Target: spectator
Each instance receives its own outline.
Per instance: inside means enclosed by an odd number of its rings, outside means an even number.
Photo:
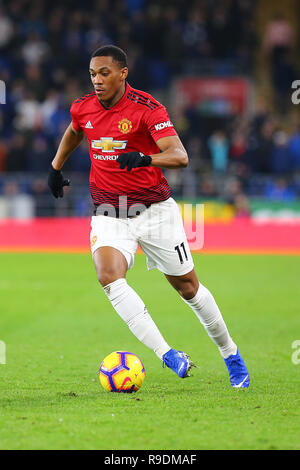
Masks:
[[[9,181],[5,183],[3,190],[3,196],[1,199],[1,204],[2,216],[9,218],[22,219],[29,219],[34,217],[34,201],[32,197],[24,192],[19,186],[16,181]]]
[[[253,173],[261,173],[266,174],[270,173],[271,169],[271,154],[273,147],[273,136],[275,129],[275,124],[273,118],[268,118],[263,121],[261,128],[253,131],[249,136],[246,154],[246,160]]]
[[[27,157],[27,149],[26,140],[23,134],[17,133],[13,135],[7,154],[4,164],[4,170],[8,172],[19,172],[27,170],[28,166]]]
[[[234,199],[233,204],[235,212],[235,217],[240,219],[241,218],[248,218],[251,214],[251,212],[249,200],[245,194],[239,193]]]
[[[229,18],[228,17],[228,12],[222,4],[213,9],[213,14],[209,26],[209,32],[210,42],[212,46],[212,55],[217,58],[221,59],[228,58],[232,49],[232,31]]]
[[[5,141],[1,141],[1,138],[0,141],[0,173],[3,172],[5,165],[5,161],[7,154],[7,148],[5,144]]]
[[[249,131],[247,122],[238,120],[241,122],[234,121],[233,127],[231,135],[230,150],[230,156],[233,162],[238,162],[242,161],[246,151],[248,133]]]
[[[163,44],[164,56],[167,62],[169,68],[174,74],[178,74],[182,69],[182,59],[184,52],[184,46],[182,34],[183,27],[183,23],[179,16],[179,11],[174,7],[170,7],[166,9],[165,16],[166,21],[168,30],[168,34],[165,34],[163,38]]]
[[[34,196],[35,206],[35,217],[50,217],[55,215],[55,203],[53,198],[49,197],[49,189],[46,180],[43,178],[38,178],[33,181],[32,190],[32,195]]]
[[[286,179],[281,177],[274,181],[269,181],[266,186],[265,193],[265,197],[270,200],[277,201],[281,201],[290,202],[295,200],[297,195],[295,190],[292,185],[288,183]]]
[[[9,45],[11,40],[12,40],[14,33],[13,23],[11,19],[7,16],[5,14],[3,8],[0,7],[0,50],[3,52]]]
[[[20,131],[32,131],[41,129],[43,124],[40,103],[36,99],[33,93],[28,91],[25,94],[24,100],[20,102],[16,105],[16,109],[17,115],[15,121],[15,127]]]
[[[187,57],[194,58],[209,57],[211,52],[211,45],[209,41],[208,32],[208,23],[206,20],[206,14],[204,10],[199,7],[192,10],[188,13],[188,20],[185,24],[183,30],[184,55]]]
[[[272,173],[279,174],[287,174],[292,172],[292,163],[291,152],[288,145],[288,136],[284,131],[280,130],[274,134],[273,143],[273,147],[271,153],[271,160],[270,167]]]
[[[231,177],[225,182],[224,193],[223,195],[225,200],[228,204],[234,205],[237,197],[244,194],[241,182],[238,178],[234,177]]]
[[[227,168],[228,158],[229,147],[229,143],[224,132],[220,131],[217,131],[212,134],[208,140],[208,147],[210,151],[211,155],[212,163],[212,167],[214,172],[225,172]]]
[[[215,199],[219,197],[219,193],[214,182],[212,178],[206,176],[202,181],[200,185],[200,196],[207,200],[211,199]]]
[[[270,74],[275,92],[275,107],[281,112],[286,112],[286,103],[289,102],[288,95],[289,95],[290,87],[295,75],[295,72],[293,64],[291,60],[291,52],[293,51],[295,44],[295,33],[293,28],[289,21],[280,14],[275,14],[272,19],[267,25],[263,40],[263,48],[270,62]]]
[[[47,78],[43,77],[42,70],[40,66],[36,64],[32,64],[25,66],[25,74],[24,89],[25,87],[26,92],[30,93],[37,101],[41,102],[45,99],[46,91],[49,87],[49,83]]]
[[[297,125],[294,133],[290,139],[288,144],[289,150],[291,154],[292,164],[293,170],[298,171],[300,171],[300,124],[298,125]]]
[[[286,115],[288,111],[291,106],[291,101],[290,97],[291,91],[291,85],[297,77],[296,69],[289,55],[283,55],[280,59],[277,64],[273,69],[272,75],[272,79],[274,88],[275,102],[276,108],[281,114]]]
[[[294,30],[292,26],[289,22],[284,16],[279,13],[276,13],[267,25],[266,28],[263,39],[263,48],[271,57],[271,62],[274,67],[279,62],[283,55],[285,55],[291,51],[295,44],[295,34]]]
[[[49,53],[49,47],[45,41],[43,41],[37,33],[31,33],[28,37],[22,49],[22,55],[26,63],[30,65],[37,65],[41,64],[45,61],[47,56]]]
[[[36,134],[33,139],[32,146],[28,156],[28,169],[34,172],[47,173],[49,166],[49,154],[52,153],[51,150],[54,151],[49,146],[46,139],[43,135]]]

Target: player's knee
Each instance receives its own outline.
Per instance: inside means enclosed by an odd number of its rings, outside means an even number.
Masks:
[[[191,287],[183,289],[181,292],[179,292],[181,296],[182,297],[186,300],[189,300],[196,296],[197,291]]]
[[[112,269],[106,269],[98,272],[97,271],[97,276],[98,280],[102,287],[104,287],[122,277],[118,272]]]
[[[191,281],[181,283],[178,287],[177,290],[180,296],[187,300],[193,298],[197,294],[198,286],[197,286]]]

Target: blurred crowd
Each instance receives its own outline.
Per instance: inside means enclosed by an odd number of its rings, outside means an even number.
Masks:
[[[7,87],[6,104],[0,106],[0,192],[8,197],[15,197],[20,193],[34,195],[36,201],[47,199],[49,208],[46,214],[41,210],[41,215],[51,214],[51,209],[55,210],[55,201],[51,203],[44,178],[62,135],[70,120],[69,108],[73,100],[91,91],[88,70],[89,58],[92,51],[103,44],[116,44],[128,52],[130,73],[129,82],[133,87],[156,93],[160,96],[167,96],[173,78],[184,74],[199,73],[208,66],[214,74],[232,73],[232,70],[251,76],[258,40],[254,26],[255,0],[192,0],[187,4],[182,0],[92,0],[85,4],[81,1],[13,0],[0,2],[0,80],[4,81]],[[238,199],[243,211],[246,194],[251,196],[256,187],[252,185],[253,176],[272,174],[280,178],[273,179],[274,189],[264,184],[262,196],[291,198],[299,196],[299,189],[291,175],[300,170],[300,122],[289,136],[262,106],[251,119],[232,118],[208,133],[202,131],[201,119],[193,109],[185,109],[180,117],[170,114],[175,126],[189,153],[191,164],[185,172],[168,172],[168,177],[176,195],[190,197],[223,197],[229,201]],[[76,174],[79,182],[85,181],[90,167],[87,142],[83,142],[66,164],[65,171]],[[75,214],[82,215],[89,209],[89,203],[82,203],[76,195]],[[268,31],[264,45],[266,51],[275,50],[273,33]],[[28,173],[28,183],[12,181],[12,175]],[[286,54],[274,53],[274,67],[278,66]],[[224,174],[229,176],[229,183],[224,185]],[[1,174],[9,175],[8,179],[1,180]]]
[[[186,146],[188,150],[190,161],[189,167],[180,173],[175,171],[169,172],[168,179],[177,191],[176,195],[185,199],[221,200],[229,204],[234,208],[236,216],[249,216],[251,212],[251,198],[264,199],[266,203],[278,202],[285,203],[290,203],[300,199],[300,124],[295,126],[294,132],[290,135],[277,124],[272,114],[259,112],[250,120],[234,119],[229,124],[227,129],[219,129],[213,132],[206,141],[194,136],[186,140]]]

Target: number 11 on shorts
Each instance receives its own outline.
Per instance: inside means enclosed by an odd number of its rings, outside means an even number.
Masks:
[[[188,261],[188,258],[186,250],[184,244],[184,242],[183,241],[180,245],[176,245],[175,248],[179,257],[180,263],[183,264],[184,262],[185,261]],[[184,254],[185,259],[185,260],[184,260],[183,256]]]

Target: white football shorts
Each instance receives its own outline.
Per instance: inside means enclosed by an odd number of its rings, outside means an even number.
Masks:
[[[182,218],[177,204],[173,198],[169,198],[168,200],[153,204],[139,215],[133,218],[118,218],[101,215],[93,216],[91,220],[91,232],[90,237],[92,255],[99,247],[108,246],[118,249],[125,257],[127,261],[129,270],[134,264],[134,257],[139,245],[146,256],[148,271],[156,268],[165,274],[177,276],[183,275],[191,271],[194,266],[190,250],[184,229]]]

